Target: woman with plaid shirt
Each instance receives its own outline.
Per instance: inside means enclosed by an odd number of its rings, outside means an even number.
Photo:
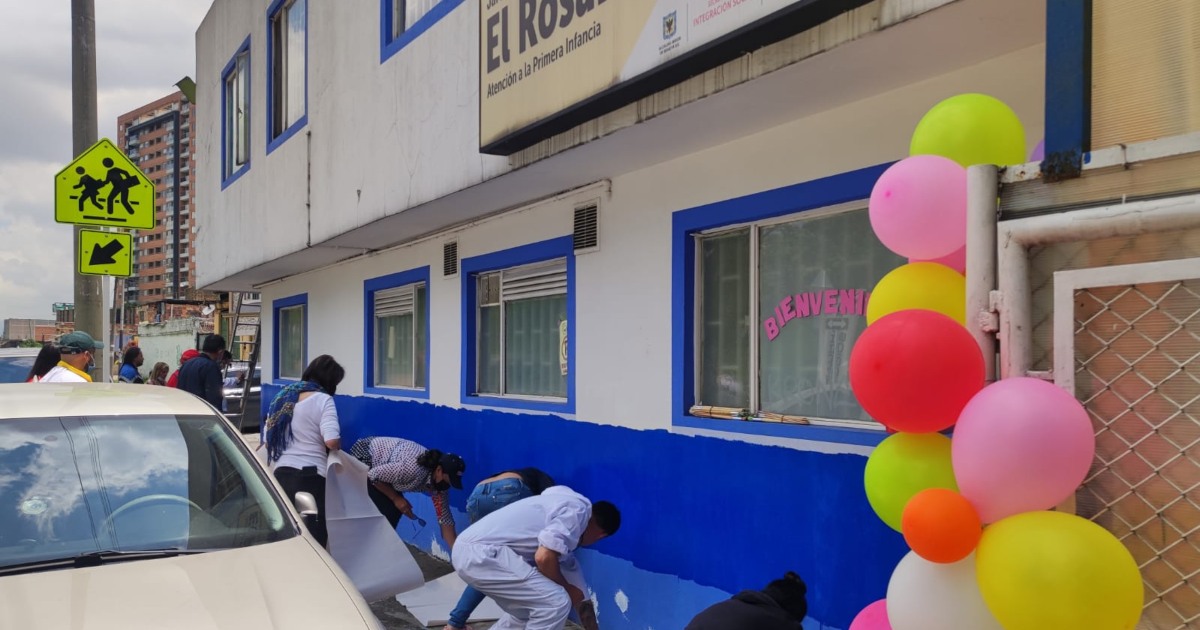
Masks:
[[[460,456],[425,447],[412,441],[393,437],[366,437],[355,442],[351,449],[351,454],[368,466],[368,493],[379,510],[395,529],[402,515],[415,519],[411,505],[404,496],[404,492],[421,492],[431,496],[442,535],[448,546],[453,547],[456,538],[455,523],[448,504],[448,491],[451,486],[462,490],[462,477],[466,464]]]

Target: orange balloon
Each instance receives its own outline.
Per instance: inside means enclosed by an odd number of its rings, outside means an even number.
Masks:
[[[905,506],[902,516],[902,530],[905,540],[915,553],[931,562],[948,564],[961,561],[976,549],[982,534],[982,523],[974,507],[958,492],[942,488],[930,488],[917,493]]]

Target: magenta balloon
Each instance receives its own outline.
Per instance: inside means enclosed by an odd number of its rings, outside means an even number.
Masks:
[[[965,275],[966,273],[966,246],[946,256],[928,260],[909,259],[909,263],[920,262],[931,262],[941,264],[955,270],[959,273]]]
[[[886,603],[886,599],[881,599],[865,607],[855,618],[850,625],[849,630],[892,630],[887,614]]]
[[[1029,162],[1039,162],[1045,160],[1045,141],[1041,139],[1030,154]]]
[[[870,196],[869,215],[875,234],[886,247],[904,257],[927,260],[949,255],[966,245],[966,170],[951,159],[934,155],[918,155],[901,160],[886,170],[877,181]]]
[[[1095,440],[1092,425],[1084,408],[1074,397],[1051,383],[1036,378],[1010,378],[989,385],[971,399],[960,415],[952,440],[952,462],[960,491],[976,508],[983,522],[991,523],[1019,513],[1050,509],[1072,495],[1087,475],[1095,454]]]

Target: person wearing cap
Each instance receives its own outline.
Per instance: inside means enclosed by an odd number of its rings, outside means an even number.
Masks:
[[[410,503],[404,496],[404,492],[421,492],[431,495],[443,539],[452,548],[457,537],[454,520],[449,508],[448,491],[450,487],[463,489],[462,477],[465,470],[465,462],[460,456],[425,447],[412,441],[394,437],[372,437],[363,438],[355,442],[351,449],[351,454],[368,466],[368,493],[377,507],[395,529],[402,515],[416,520]]]
[[[187,349],[182,354],[180,360],[180,368],[177,368],[170,376],[167,380],[166,386],[171,387],[177,387],[179,373],[182,366],[190,360],[200,355],[199,351],[195,349]]]
[[[802,623],[807,613],[806,584],[796,573],[789,571],[782,578],[774,580],[761,590],[745,590],[728,599],[713,605],[700,612],[683,630],[739,630],[752,627],[757,630],[802,630]]]
[[[90,335],[82,331],[77,331],[67,334],[60,338],[57,345],[61,355],[59,363],[42,377],[39,382],[45,383],[86,382],[92,382],[92,378],[88,372],[94,364],[94,354],[96,350],[103,348],[103,344],[94,340]]]

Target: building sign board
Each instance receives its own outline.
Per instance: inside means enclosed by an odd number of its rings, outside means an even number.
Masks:
[[[867,0],[606,0],[481,0],[480,25],[480,146],[485,153],[510,153],[530,143],[529,128],[602,96],[616,96],[597,104],[596,116],[632,101],[638,94],[614,95],[620,87],[645,78],[704,49],[729,44],[731,57],[744,53],[747,42],[728,42],[730,34],[757,29],[772,33],[752,41],[761,46],[800,31],[862,4]],[[704,63],[711,67],[725,59],[711,54]],[[694,67],[692,75],[708,68]]]

